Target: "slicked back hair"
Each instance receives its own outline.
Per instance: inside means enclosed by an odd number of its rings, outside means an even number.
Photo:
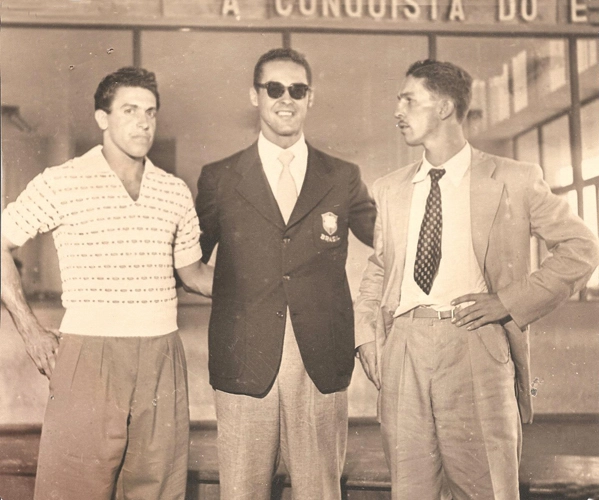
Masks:
[[[443,62],[427,59],[428,60],[418,61],[412,64],[405,75],[424,80],[424,86],[430,91],[439,96],[444,96],[449,98],[453,101],[456,111],[456,117],[461,124],[468,113],[472,97],[472,78],[468,72],[454,64],[447,62]]]
[[[309,85],[311,85],[312,79],[312,74],[310,66],[305,57],[300,53],[292,49],[286,48],[275,48],[277,49],[272,49],[261,56],[255,66],[253,80],[254,88],[258,84],[266,82],[261,82],[263,68],[266,63],[280,60],[293,62],[304,67]]]
[[[128,67],[124,67],[104,77],[98,86],[94,95],[95,110],[101,109],[110,114],[112,104],[117,90],[122,87],[138,87],[146,89],[152,92],[156,99],[156,108],[159,109],[160,105],[160,101],[155,74],[142,68]]]

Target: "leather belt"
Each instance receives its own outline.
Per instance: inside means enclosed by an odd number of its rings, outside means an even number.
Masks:
[[[446,319],[454,319],[456,310],[457,309],[453,308],[449,310],[441,311],[437,311],[429,307],[419,306],[407,312],[401,316],[416,318],[433,318],[441,320]]]

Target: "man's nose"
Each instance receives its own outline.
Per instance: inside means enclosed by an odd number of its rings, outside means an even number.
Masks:
[[[394,115],[395,118],[399,119],[405,117],[404,106],[401,100],[397,103],[395,110]]]
[[[150,120],[148,116],[144,113],[140,113],[140,115],[138,118],[138,124],[141,128],[145,129],[149,128]]]
[[[292,102],[293,100],[289,92],[289,88],[285,87],[283,95],[279,98],[282,100],[286,102]]]

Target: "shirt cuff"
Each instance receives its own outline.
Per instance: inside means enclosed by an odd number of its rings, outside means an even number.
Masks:
[[[183,251],[177,252],[174,253],[174,265],[175,269],[179,269],[185,267],[198,261],[202,258],[202,252],[199,243],[190,248]]]

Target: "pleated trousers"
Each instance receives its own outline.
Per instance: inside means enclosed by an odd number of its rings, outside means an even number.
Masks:
[[[448,320],[413,318],[408,315],[396,318],[383,349],[381,365],[382,382],[381,393],[381,429],[385,453],[392,474],[392,499],[397,500],[436,500],[440,499],[469,500],[515,500],[519,499],[518,474],[521,445],[521,427],[515,392],[514,368],[504,331],[500,325],[487,325],[473,332],[457,327]],[[492,336],[483,342],[483,335]],[[491,351],[488,346],[499,346]]]
[[[347,391],[343,391],[327,394],[320,393],[305,370],[290,320],[287,314],[282,360],[278,375],[268,394],[261,398],[215,391],[215,397],[217,414],[220,487],[222,500],[270,500],[272,480],[282,456],[291,478],[293,500],[337,500],[341,498],[340,482],[345,460],[348,428],[347,417]]]
[[[61,340],[55,368],[50,381],[50,389],[41,438],[35,489],[35,500],[184,500],[188,466],[189,418],[185,355],[179,334],[175,333],[156,337],[104,337],[64,334]]]

